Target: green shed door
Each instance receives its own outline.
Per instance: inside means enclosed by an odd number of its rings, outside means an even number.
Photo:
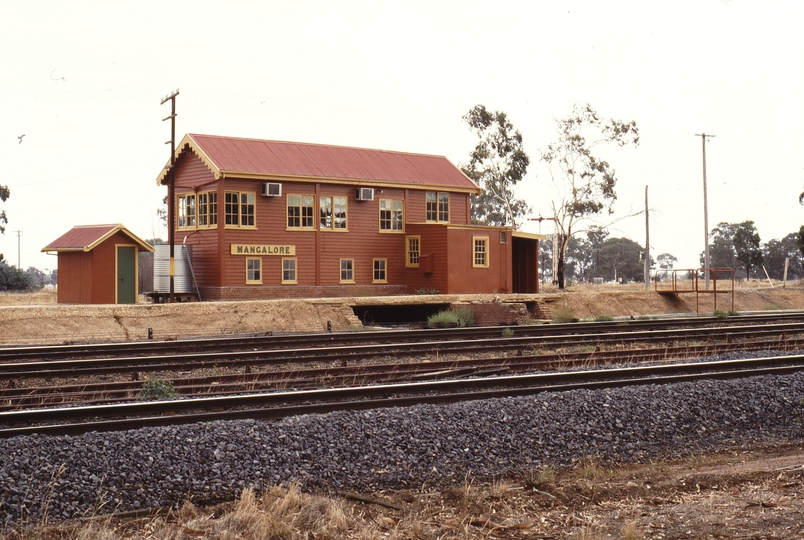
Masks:
[[[136,275],[136,247],[122,246],[117,246],[117,289],[116,302],[119,304],[132,304],[136,303],[137,290]]]

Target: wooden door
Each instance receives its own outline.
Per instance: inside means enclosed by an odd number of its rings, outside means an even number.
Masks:
[[[116,304],[131,304],[136,303],[137,295],[136,266],[137,268],[137,251],[136,247],[126,246],[117,246],[116,267],[117,279]]]

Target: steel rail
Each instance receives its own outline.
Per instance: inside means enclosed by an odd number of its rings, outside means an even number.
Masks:
[[[352,343],[378,342],[383,343],[478,338],[500,336],[503,326],[490,327],[475,327],[409,330],[391,330],[332,333],[220,336],[194,339],[160,340],[122,342],[0,347],[0,363],[38,359],[79,358],[126,355],[130,356],[217,350],[246,350],[256,348],[294,348],[302,338],[310,347],[327,347]],[[804,312],[738,315],[724,319],[711,317],[623,320],[510,326],[518,336],[557,336],[569,334],[622,332],[626,328],[650,331],[664,328],[691,327],[703,327],[715,324],[723,326],[767,323],[777,321],[804,321]]]
[[[169,378],[178,394],[184,397],[206,397],[256,391],[280,390],[285,388],[306,389],[348,384],[362,379],[365,384],[383,382],[476,376],[493,372],[521,372],[622,362],[645,362],[706,356],[719,353],[738,351],[757,351],[775,349],[795,350],[804,348],[804,339],[782,341],[776,340],[718,343],[699,345],[668,346],[645,349],[621,349],[602,351],[540,354],[431,361],[424,363],[388,363],[316,368],[301,368],[199,377],[181,377]],[[23,407],[81,403],[85,405],[129,401],[142,389],[142,381],[89,383],[39,387],[21,387],[0,389],[0,410],[15,410]]]
[[[804,322],[767,325],[751,325],[687,329],[643,330],[621,333],[597,333],[554,336],[522,336],[485,338],[470,340],[433,341],[374,344],[287,349],[264,349],[227,352],[185,353],[167,356],[141,356],[48,361],[42,362],[16,362],[0,364],[0,377],[58,377],[68,373],[72,376],[117,373],[214,368],[222,366],[235,367],[252,365],[337,360],[345,362],[377,357],[407,355],[414,353],[477,353],[483,350],[518,350],[524,347],[556,347],[576,344],[629,343],[649,343],[701,339],[736,340],[765,336],[785,336],[804,332]]]
[[[316,412],[363,409],[385,406],[403,406],[415,403],[439,403],[496,397],[530,395],[547,391],[561,391],[580,388],[598,388],[642,384],[663,384],[712,378],[718,379],[792,373],[804,369],[804,354],[737,360],[630,367],[604,370],[590,370],[412,383],[251,394],[234,396],[138,403],[0,412],[0,425],[17,426],[22,423],[27,426],[0,429],[0,438],[32,433],[79,433],[90,430],[104,431],[154,425],[171,425],[225,418],[279,418],[296,414],[301,410]],[[42,424],[46,422],[84,420],[88,418],[104,418],[100,421],[68,424]],[[196,412],[223,408],[225,412]]]

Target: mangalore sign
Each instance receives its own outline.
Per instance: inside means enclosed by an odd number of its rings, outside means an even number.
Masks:
[[[261,245],[239,244],[231,244],[231,255],[270,255],[291,256],[295,256],[295,245]]]

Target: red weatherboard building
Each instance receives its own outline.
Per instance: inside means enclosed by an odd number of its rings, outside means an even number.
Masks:
[[[57,299],[59,303],[85,304],[119,304],[136,303],[138,296],[138,252],[153,252],[154,248],[119,224],[111,225],[92,225],[76,226],[41,250],[42,252],[55,253],[58,257],[58,294]]]
[[[475,226],[470,224],[470,196],[481,190],[445,157],[377,150],[204,135],[187,134],[176,148],[175,199],[169,218],[175,220],[174,243],[192,246],[192,268],[203,300],[412,294],[423,289],[445,293],[538,293],[538,235],[518,232],[508,227]],[[156,180],[166,186],[169,178],[167,166]]]

